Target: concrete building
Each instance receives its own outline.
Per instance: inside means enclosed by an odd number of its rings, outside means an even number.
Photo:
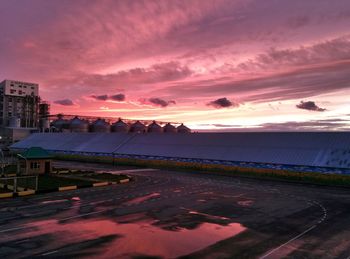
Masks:
[[[18,155],[19,161],[18,166],[18,170],[21,175],[34,175],[39,174],[50,173],[52,170],[52,155],[51,155],[45,150],[39,147],[32,147]]]
[[[30,128],[34,128],[38,127],[39,113],[39,108],[40,98],[38,93],[39,89],[38,84],[13,80],[5,80],[0,83],[0,125],[3,127],[11,127],[16,128],[21,127]]]

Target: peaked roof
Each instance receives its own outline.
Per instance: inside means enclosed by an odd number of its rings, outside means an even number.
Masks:
[[[32,147],[21,153],[21,156],[27,159],[38,159],[50,158],[54,157],[45,150],[40,147]]]

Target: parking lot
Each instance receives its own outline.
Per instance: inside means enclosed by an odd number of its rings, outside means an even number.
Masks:
[[[350,190],[346,189],[297,184],[223,176],[198,172],[180,172],[142,168],[120,168],[107,165],[70,162],[59,162],[59,165],[72,168],[100,170],[131,175],[134,180],[127,184],[93,188],[87,188],[64,192],[51,193],[29,197],[4,200],[0,200],[0,254],[3,258],[54,257],[153,258],[279,258],[283,257],[298,258],[348,258],[350,254]]]

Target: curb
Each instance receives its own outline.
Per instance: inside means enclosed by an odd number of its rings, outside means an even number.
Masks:
[[[120,184],[127,183],[131,180],[128,178],[126,179],[119,180],[119,182]]]
[[[37,194],[44,193],[56,192],[59,191],[59,192],[73,190],[85,188],[98,187],[106,186],[110,185],[123,184],[130,182],[130,181],[129,177],[128,179],[123,179],[118,181],[110,182],[104,182],[92,183],[91,185],[79,186],[75,185],[71,186],[65,186],[46,190],[42,190],[36,191],[31,189],[27,190],[25,188],[21,187],[17,187],[18,191],[17,193],[10,192],[6,193],[0,193],[0,199],[2,198],[6,198],[19,197]],[[10,189],[14,187],[10,185],[3,185]]]
[[[109,185],[109,182],[96,182],[98,183],[94,183],[93,182],[92,187],[96,187],[105,186]]]
[[[7,193],[0,193],[0,198],[9,198],[13,197],[13,193],[11,192]]]
[[[26,191],[21,191],[16,194],[19,196],[23,196],[32,195],[36,193],[36,191],[34,190],[28,190]]]
[[[58,191],[61,191],[74,190],[78,188],[75,184],[74,186],[70,186],[58,187]]]

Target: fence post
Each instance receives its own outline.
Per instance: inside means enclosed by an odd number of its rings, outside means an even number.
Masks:
[[[35,190],[36,192],[38,189],[38,174],[36,177]]]
[[[14,177],[14,179],[13,192],[16,193],[17,191],[17,177]]]

